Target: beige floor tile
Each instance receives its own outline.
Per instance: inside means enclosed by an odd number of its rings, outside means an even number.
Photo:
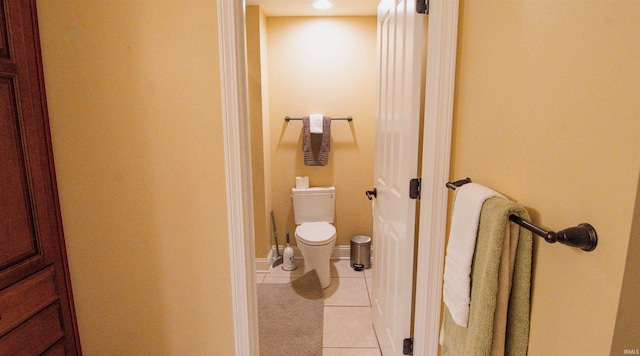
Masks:
[[[366,284],[364,278],[332,278],[332,282],[330,286],[323,290],[325,300],[324,305],[327,306],[370,306],[370,304]]]
[[[268,273],[256,273],[256,283],[262,283],[262,282],[267,274]]]
[[[379,348],[323,348],[323,356],[380,356],[381,354]]]
[[[331,264],[330,269],[331,277],[336,278],[363,278],[365,274],[361,271],[355,271],[350,265],[350,259],[345,259],[335,260],[335,259],[330,261]]]
[[[368,348],[375,348],[379,347],[373,328],[372,322],[371,311],[369,307],[324,307],[323,347],[345,347]]]
[[[369,269],[364,270],[365,277],[368,278],[372,278],[373,276],[373,267],[372,263]]]
[[[372,292],[373,278],[365,278],[366,286],[370,302],[373,298],[372,297]]]

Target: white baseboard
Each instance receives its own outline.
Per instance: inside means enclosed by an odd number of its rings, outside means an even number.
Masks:
[[[340,245],[334,247],[332,253],[331,259],[350,259],[350,245]]]
[[[273,258],[272,254],[275,255],[274,253],[274,249],[272,249],[269,253],[267,257],[268,258],[255,258],[255,268],[256,272],[263,273],[267,273],[270,271],[273,260]]]
[[[256,272],[261,273],[268,273],[271,269],[272,264],[276,256],[275,246],[273,246],[266,258],[255,258],[255,262]],[[340,245],[334,247],[332,252],[331,259],[350,259],[350,245]],[[297,246],[292,246],[294,251],[294,255],[295,259],[303,260],[303,258]],[[371,246],[370,256],[373,256],[373,246]],[[283,248],[280,248],[280,255],[283,251]]]

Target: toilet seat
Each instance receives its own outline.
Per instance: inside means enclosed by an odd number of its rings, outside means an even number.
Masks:
[[[295,231],[295,236],[298,241],[307,245],[314,246],[324,245],[330,243],[335,240],[336,235],[336,231],[335,227],[327,222],[307,222],[298,226]]]

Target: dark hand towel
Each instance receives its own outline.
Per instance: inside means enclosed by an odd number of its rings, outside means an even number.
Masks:
[[[303,134],[302,147],[304,155],[304,163],[308,166],[326,166],[328,162],[328,157],[330,149],[330,134],[331,118],[328,116],[323,116],[323,134],[310,134],[310,127],[309,116],[305,116],[302,118],[303,124]]]

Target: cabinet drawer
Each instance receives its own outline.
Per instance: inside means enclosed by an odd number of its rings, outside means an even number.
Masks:
[[[21,356],[40,355],[52,347],[56,342],[64,337],[64,331],[61,323],[62,317],[59,303],[55,303],[38,313],[34,316],[11,331],[0,339],[0,349],[3,355]]]
[[[53,346],[42,355],[44,356],[66,356],[67,354],[65,350],[64,339],[62,339],[59,341]]]
[[[53,272],[53,267],[48,267],[14,284],[0,291],[0,336],[5,334],[47,306],[56,301],[58,297],[55,280]]]

